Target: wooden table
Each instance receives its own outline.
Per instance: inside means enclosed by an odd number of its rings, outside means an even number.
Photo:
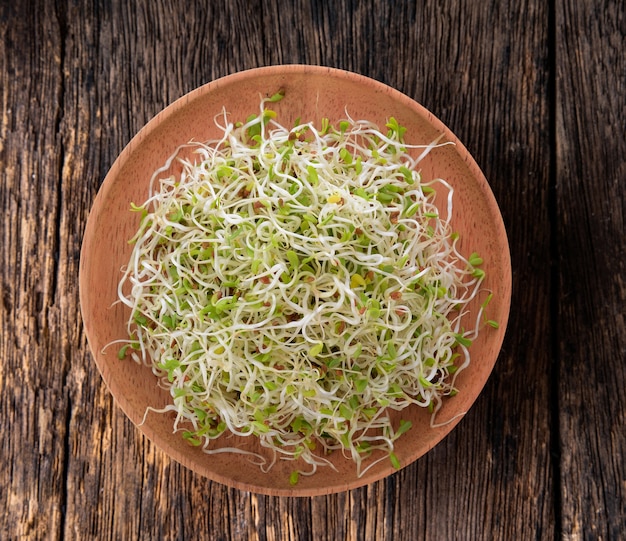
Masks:
[[[624,539],[626,535],[626,277],[624,242],[626,159],[626,8],[621,0],[505,0],[501,2],[320,1],[236,0],[221,2],[127,1],[4,1],[0,2],[0,162],[2,319],[0,346],[1,468],[0,475],[0,539],[376,539],[521,539]],[[114,404],[88,351],[79,310],[77,279],[82,234],[90,208],[107,170],[134,134],[158,111],[196,86],[239,70],[278,63],[322,64],[358,72],[397,88],[427,107],[456,133],[483,168],[501,208],[509,236],[514,273],[513,306],[507,336],[497,366],[477,403],[447,439],[423,458],[385,480],[353,491],[324,497],[293,499],[244,493],[201,478],[171,461],[139,433]]]

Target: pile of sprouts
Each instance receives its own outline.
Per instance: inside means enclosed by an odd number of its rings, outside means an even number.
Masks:
[[[282,98],[281,93],[261,101],[260,113],[234,124],[225,110],[215,120],[222,137],[206,143],[189,143],[193,150],[180,175],[166,176],[177,153],[152,178],[149,199],[132,210],[141,213],[141,224],[133,240],[133,251],[119,286],[119,298],[132,310],[128,325],[129,340],[119,353],[149,365],[173,400],[164,410],[176,412],[175,428],[191,445],[200,446],[208,453],[225,451],[212,443],[226,433],[255,438],[270,451],[265,457],[255,455],[265,471],[279,459],[304,461],[292,471],[291,482],[327,463],[330,452],[340,452],[355,462],[359,476],[369,467],[367,459],[376,449],[400,468],[393,443],[412,426],[409,420],[393,424],[389,413],[415,404],[435,414],[445,397],[455,395],[455,376],[471,362],[468,349],[478,330],[461,328],[464,307],[476,296],[484,276],[477,253],[464,258],[457,249],[458,236],[450,228],[453,189],[442,178],[423,183],[417,164],[438,142],[416,147],[404,143],[404,128],[390,117],[383,131],[369,121],[348,118],[333,125],[325,119],[319,127],[298,121],[290,129],[280,124],[269,104]],[[435,206],[436,188],[447,192],[445,213]]]

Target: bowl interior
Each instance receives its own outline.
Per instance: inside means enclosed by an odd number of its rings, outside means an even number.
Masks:
[[[127,146],[113,165],[96,198],[86,226],[80,263],[80,299],[84,326],[92,353],[104,380],[117,403],[142,432],[171,457],[185,466],[216,481],[246,490],[275,495],[319,495],[350,489],[378,480],[395,471],[388,460],[383,460],[357,479],[354,463],[338,454],[330,457],[337,470],[321,467],[314,476],[302,476],[295,488],[289,485],[289,476],[294,464],[279,460],[270,473],[264,473],[244,456],[230,453],[208,455],[186,443],[180,435],[173,433],[173,417],[168,414],[149,413],[143,422],[147,407],[159,408],[169,403],[169,394],[160,388],[150,370],[129,360],[119,361],[116,347],[103,350],[110,341],[126,337],[127,308],[116,302],[121,267],[128,262],[131,247],[127,242],[138,228],[138,215],[129,211],[131,202],[140,203],[146,199],[150,177],[168,158],[178,146],[191,140],[202,141],[219,136],[213,118],[225,108],[234,120],[244,120],[249,114],[258,112],[260,96],[269,96],[283,88],[286,97],[272,106],[282,124],[289,125],[297,118],[319,124],[324,116],[335,122],[347,116],[371,120],[383,126],[391,115],[407,128],[406,138],[409,143],[429,143],[442,134],[444,140],[456,143],[435,149],[421,162],[423,179],[442,177],[455,188],[453,226],[461,235],[462,252],[477,251],[484,259],[485,289],[494,292],[488,316],[500,323],[499,329],[484,327],[471,349],[472,363],[457,379],[459,394],[446,402],[437,416],[438,428],[430,428],[430,414],[416,407],[402,412],[402,418],[412,420],[414,428],[397,442],[396,453],[403,467],[420,457],[444,438],[468,410],[482,389],[496,361],[503,339],[510,305],[511,273],[507,238],[500,213],[492,193],[480,169],[457,138],[432,114],[404,95],[378,82],[355,74],[328,68],[308,66],[277,66],[238,73],[205,85],[176,101],[147,124]],[[257,449],[253,439],[225,436],[219,445],[225,447],[238,446],[251,450]]]

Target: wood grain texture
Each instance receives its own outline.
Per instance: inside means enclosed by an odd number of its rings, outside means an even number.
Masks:
[[[563,534],[565,539],[620,539],[626,534],[626,396],[624,384],[626,380],[626,300],[625,229],[626,144],[624,133],[626,121],[626,15],[623,2],[570,2],[560,3],[555,16],[560,38],[557,42],[556,99],[556,136],[557,174],[556,197],[559,295],[558,300],[559,411]]]
[[[0,461],[3,465],[1,504],[3,519],[0,536],[56,536],[63,528],[63,506],[65,495],[69,402],[65,389],[69,359],[69,334],[78,335],[80,325],[75,321],[76,299],[63,300],[59,273],[69,267],[67,258],[61,259],[60,222],[65,221],[60,191],[56,189],[63,166],[61,151],[62,137],[57,130],[62,107],[62,90],[61,41],[55,19],[36,20],[36,14],[28,13],[8,31],[6,17],[0,17],[0,28],[3,38],[0,60],[3,77],[0,87],[3,112],[0,133],[2,224],[2,295],[3,321],[0,344],[0,394],[3,436],[0,445]],[[20,32],[30,33],[30,40],[24,43],[19,37]],[[35,81],[47,89],[45,94],[31,84]],[[63,311],[74,311],[67,320],[63,318]]]
[[[2,207],[0,238],[3,324],[0,328],[0,539],[324,539],[618,539],[626,529],[625,437],[624,214],[625,25],[623,1],[436,2],[231,0],[223,2],[34,0],[22,2],[0,1],[0,203]],[[124,145],[151,117],[175,99],[203,83],[238,70],[277,63],[313,63],[353,70],[395,87],[429,108],[459,136],[484,170],[501,207],[509,234],[514,272],[513,311],[501,358],[481,398],[451,435],[423,459],[385,480],[347,493],[307,499],[276,498],[237,491],[200,478],[169,460],[138,432],[113,403],[91,359],[82,330],[77,291],[78,258],[85,221],[102,179]]]

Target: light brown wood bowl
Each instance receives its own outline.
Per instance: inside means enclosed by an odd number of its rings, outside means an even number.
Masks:
[[[170,457],[201,475],[239,489],[273,495],[314,496],[352,489],[381,479],[395,471],[388,459],[380,462],[358,479],[355,464],[338,453],[330,457],[337,471],[325,466],[312,476],[302,476],[295,487],[288,483],[294,463],[280,460],[269,473],[263,473],[244,456],[228,453],[207,455],[199,448],[190,446],[178,433],[173,433],[172,415],[150,413],[142,424],[147,407],[162,407],[170,402],[169,394],[158,387],[156,378],[149,369],[130,360],[118,360],[116,346],[103,351],[112,340],[126,338],[127,309],[116,301],[121,267],[129,261],[131,247],[127,242],[138,228],[138,215],[129,211],[131,202],[141,203],[147,198],[150,175],[162,165],[178,146],[192,140],[208,140],[219,135],[213,117],[224,108],[232,114],[231,118],[241,120],[258,111],[260,97],[274,95],[280,88],[285,90],[284,100],[272,105],[283,125],[289,125],[297,118],[319,124],[324,116],[335,122],[345,117],[346,111],[354,118],[368,119],[383,127],[391,115],[407,128],[406,142],[429,143],[441,134],[455,144],[433,150],[421,164],[424,181],[438,176],[445,179],[455,188],[453,226],[460,234],[462,251],[476,251],[484,258],[485,288],[494,292],[487,315],[501,324],[497,330],[485,325],[471,348],[472,363],[457,379],[458,395],[446,400],[437,417],[442,426],[431,428],[429,413],[417,407],[402,411],[402,418],[412,420],[413,428],[398,440],[395,451],[403,467],[415,461],[441,441],[458,423],[474,402],[488,379],[500,351],[510,308],[511,270],[507,238],[499,208],[483,174],[468,152],[449,129],[424,108],[403,94],[374,80],[353,73],[322,67],[290,65],[255,69],[234,74],[204,85],[176,101],[151,120],[131,141],[112,166],[96,198],[85,229],[80,265],[80,299],[83,321],[90,348],[104,381],[119,406],[137,427]],[[255,439],[225,436],[215,445],[257,449]],[[470,308],[476,312],[479,302]]]

